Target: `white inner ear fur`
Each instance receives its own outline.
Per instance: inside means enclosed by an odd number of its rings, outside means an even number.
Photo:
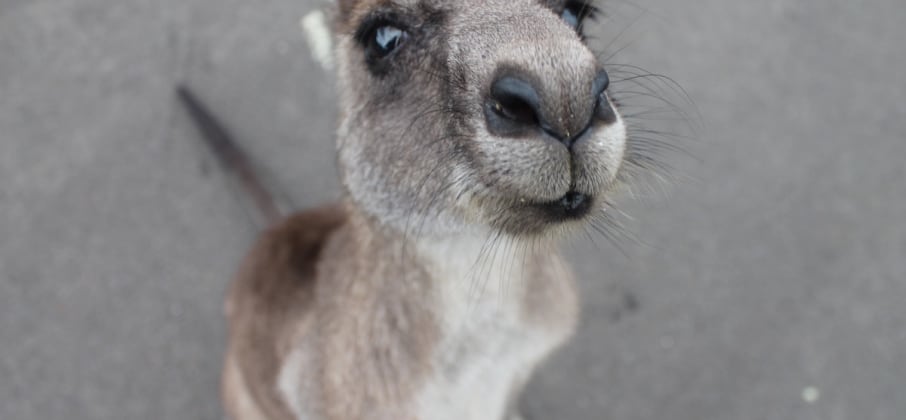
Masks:
[[[299,23],[312,55],[313,59],[319,63],[325,71],[331,71],[334,67],[334,63],[332,35],[328,25],[325,13],[321,10],[314,10],[304,16]]]

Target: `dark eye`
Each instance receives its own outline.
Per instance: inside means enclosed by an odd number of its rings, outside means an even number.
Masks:
[[[594,6],[584,1],[568,1],[565,6],[563,11],[561,14],[561,18],[570,26],[579,31],[585,19],[594,16],[597,10]]]
[[[406,29],[405,20],[391,11],[378,14],[365,19],[354,34],[354,38],[364,52],[364,61],[371,73],[377,76],[383,76],[389,74],[395,64],[394,55],[410,40],[410,32]]]
[[[383,12],[366,18],[360,25],[354,35],[355,39],[364,50],[366,61],[371,65],[378,65],[381,60],[398,50],[410,37],[405,25],[401,24],[401,18],[392,12]]]
[[[394,51],[408,39],[408,33],[398,27],[390,25],[381,25],[374,30],[369,47],[375,56],[380,58],[385,57]]]

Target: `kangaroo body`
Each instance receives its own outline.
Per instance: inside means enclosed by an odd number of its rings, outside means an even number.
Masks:
[[[534,367],[569,336],[575,323],[577,306],[571,279],[558,255],[540,247],[476,264],[485,238],[467,233],[457,238],[408,244],[394,233],[373,231],[370,224],[354,212],[339,206],[297,214],[264,234],[244,266],[230,298],[232,332],[223,391],[236,419],[497,419],[516,415],[515,401]]]
[[[238,173],[241,182],[274,224],[262,235],[243,264],[227,303],[230,333],[222,388],[227,409],[233,420],[518,420],[517,399],[535,367],[572,334],[579,310],[571,274],[557,249],[560,239],[603,215],[607,196],[621,183],[627,145],[625,123],[606,92],[610,80],[582,36],[582,24],[595,8],[584,1],[542,0],[339,0],[336,25],[341,117],[336,144],[344,194],[342,202],[279,219],[235,146],[221,130],[203,130],[220,157]],[[190,111],[203,129],[210,118],[184,93]]]

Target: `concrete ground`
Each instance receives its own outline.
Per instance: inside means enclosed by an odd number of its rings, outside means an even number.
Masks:
[[[671,92],[682,109],[701,114],[693,140],[676,139],[698,159],[677,158],[677,183],[642,200],[620,199],[636,241],[622,241],[625,255],[602,239],[571,246],[582,282],[585,311],[579,336],[545,368],[530,387],[523,404],[533,419],[698,420],[892,420],[906,418],[906,69],[906,5],[900,0],[768,0],[613,0],[599,42],[621,62],[668,75],[683,85],[696,107]],[[313,60],[297,21],[317,6],[314,1],[166,0],[1,0],[0,5],[0,419],[219,419],[217,380],[224,335],[220,301],[228,279],[255,234],[247,216],[172,98],[171,85],[187,79],[237,132],[254,155],[303,207],[338,196],[331,155],[335,117],[332,78]],[[680,122],[652,121],[681,132]]]

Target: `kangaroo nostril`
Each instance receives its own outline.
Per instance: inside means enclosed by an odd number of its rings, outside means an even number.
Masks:
[[[603,94],[605,90],[609,87],[610,81],[609,76],[607,72],[602,70],[598,74],[594,80],[593,87],[593,96],[598,97]]]
[[[609,86],[610,80],[607,72],[602,70],[598,74],[594,81],[593,88],[593,93],[595,100],[595,118],[607,124],[611,124],[615,122],[617,118],[614,110],[605,94],[605,92]]]
[[[503,117],[521,124],[533,126],[538,124],[538,119],[535,111],[533,107],[523,100],[519,98],[507,97],[494,99],[493,107],[494,111]]]
[[[491,88],[490,97],[493,111],[502,117],[515,123],[526,126],[539,126],[540,100],[537,90],[528,82],[513,77],[505,76],[494,82]]]

